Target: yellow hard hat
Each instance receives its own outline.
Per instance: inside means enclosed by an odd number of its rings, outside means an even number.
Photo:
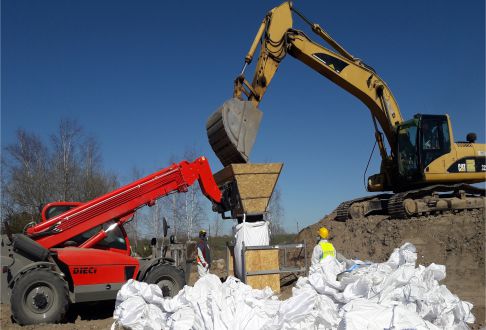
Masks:
[[[327,228],[323,227],[322,226],[319,230],[319,234],[321,238],[325,239],[328,238],[329,234],[329,232]]]

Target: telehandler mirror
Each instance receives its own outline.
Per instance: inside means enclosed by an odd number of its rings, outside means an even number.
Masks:
[[[12,245],[13,242],[13,237],[11,229],[9,225],[8,221],[4,221],[3,224],[3,225],[4,232]]]
[[[156,246],[157,242],[157,240],[154,236],[151,240],[151,246]]]
[[[167,237],[168,231],[168,230],[170,227],[167,222],[166,218],[164,216],[163,221],[163,234],[164,238]]]

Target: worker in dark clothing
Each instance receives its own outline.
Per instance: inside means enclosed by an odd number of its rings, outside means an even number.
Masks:
[[[207,241],[206,230],[200,230],[199,235],[199,241],[197,245],[197,266],[199,277],[201,277],[209,273],[209,269],[211,264],[211,260],[210,251]]]

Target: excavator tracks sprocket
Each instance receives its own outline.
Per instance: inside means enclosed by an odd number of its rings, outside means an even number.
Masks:
[[[337,213],[335,219],[335,220],[340,221],[344,221],[348,220],[349,216],[349,208],[352,204],[354,201],[355,200],[350,200],[348,201],[343,202],[337,207],[336,212]]]
[[[397,193],[392,196],[389,201],[387,211],[391,218],[404,219],[408,218],[408,216],[405,210],[404,203],[404,196],[407,194],[401,193]]]
[[[346,201],[340,204],[336,210],[336,215],[335,220],[340,221],[345,221],[352,218],[361,218],[369,214],[376,212],[381,212],[385,210],[390,194],[377,194],[379,195],[368,196]]]

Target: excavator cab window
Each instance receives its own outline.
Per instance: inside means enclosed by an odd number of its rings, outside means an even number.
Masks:
[[[398,136],[397,140],[398,144],[398,168],[401,179],[405,181],[412,181],[420,178],[424,170],[432,161],[445,154],[450,152],[451,148],[451,144],[448,121],[446,116],[436,115],[416,115],[415,118],[400,125],[398,129]]]
[[[419,172],[419,166],[417,149],[417,121],[412,120],[400,126],[398,130],[398,167],[400,176],[407,179],[411,179],[414,177],[416,177]]]
[[[432,161],[445,154],[450,152],[451,146],[448,121],[446,116],[435,116],[425,115],[421,117],[420,138],[421,154],[422,168],[425,169]]]

